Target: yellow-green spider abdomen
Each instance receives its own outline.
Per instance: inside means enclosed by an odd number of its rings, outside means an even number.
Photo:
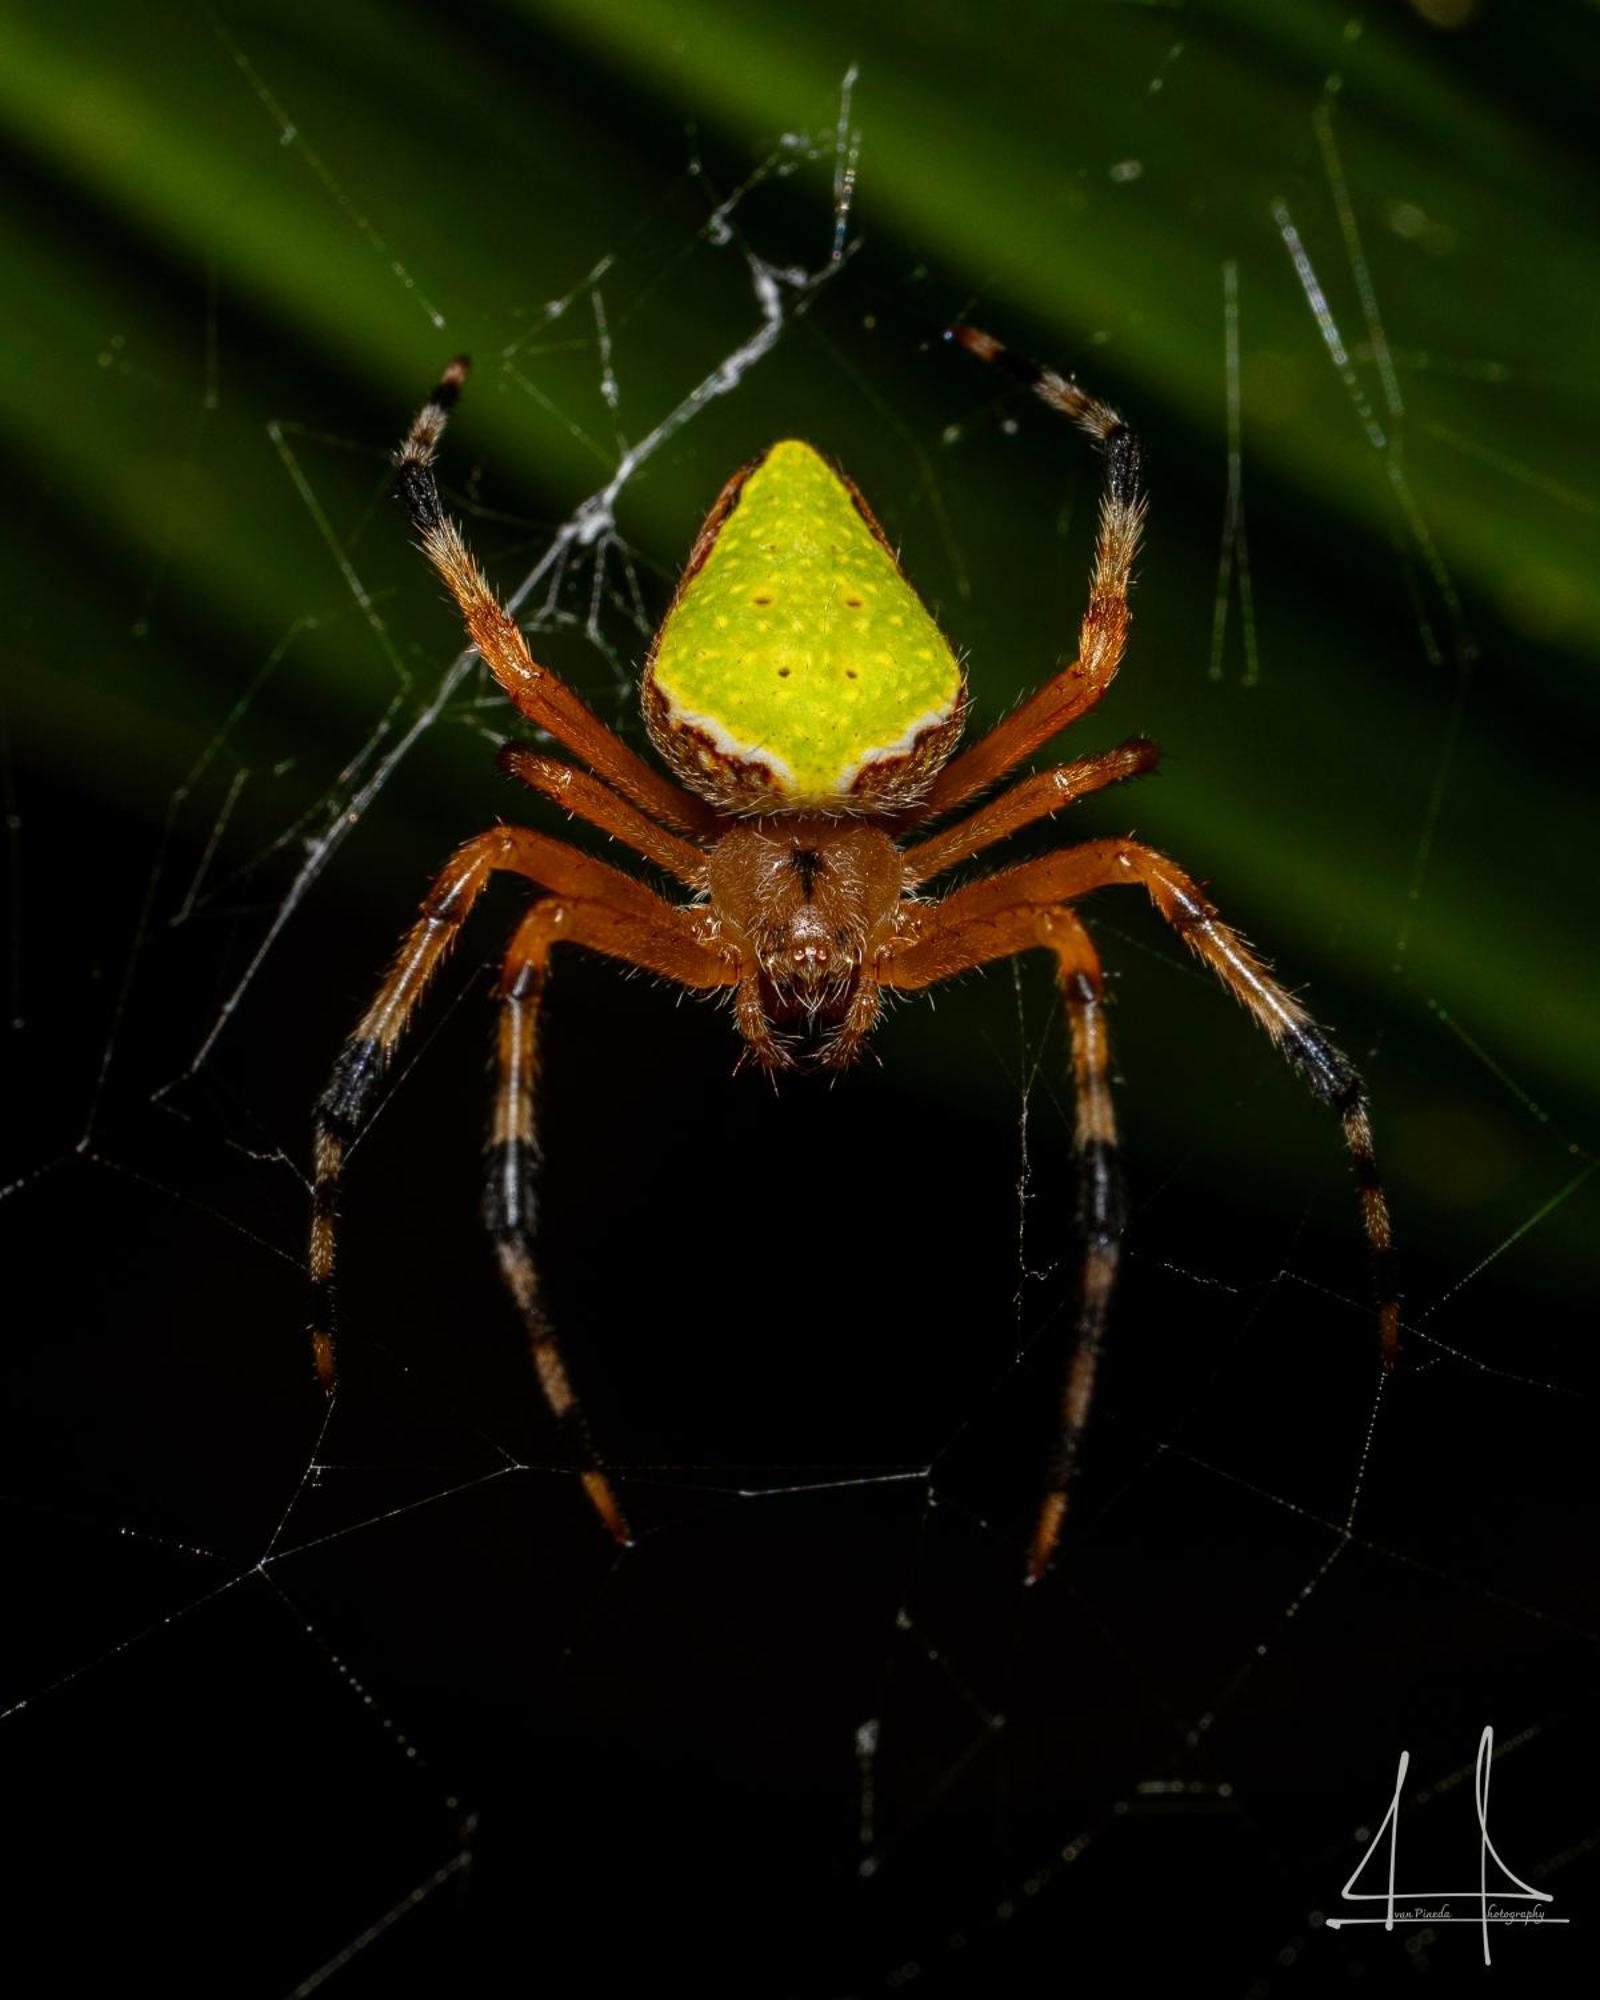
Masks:
[[[703,527],[645,671],[645,713],[653,740],[681,779],[725,810],[755,812],[804,807],[833,812],[893,809],[916,800],[950,754],[960,733],[965,702],[964,674],[950,646],[906,579],[874,518],[855,489],[806,443],[785,440],[730,480]]]

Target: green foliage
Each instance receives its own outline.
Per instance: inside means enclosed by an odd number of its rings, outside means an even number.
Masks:
[[[448,353],[470,347],[479,369],[445,454],[445,483],[498,582],[510,588],[618,462],[701,386],[697,410],[615,492],[617,542],[575,536],[529,600],[547,657],[615,717],[700,516],[730,470],[778,436],[803,435],[850,467],[970,668],[980,724],[1006,709],[1071,641],[1082,599],[1096,471],[1079,439],[937,342],[957,312],[1070,369],[1123,408],[1149,443],[1153,514],[1128,665],[1081,747],[1148,729],[1171,754],[1160,786],[1095,812],[1094,831],[1132,823],[1186,860],[1372,1066],[1401,1202],[1445,1239],[1465,1209],[1483,1245],[1558,1185],[1599,1084],[1588,928],[1568,915],[1587,854],[1599,625],[1591,331],[1600,282],[1587,135],[1600,25],[1593,13],[1484,5],[1455,33],[1409,9],[1293,4],[726,6],[680,0],[555,0],[434,10],[290,4],[11,9],[0,34],[0,122],[20,187],[0,214],[10,356],[0,387],[8,488],[30,497],[8,546],[7,712],[19,767],[156,825],[195,767],[194,822],[243,868],[315,817],[367,747],[392,748],[436,694],[454,630],[386,498],[386,447]],[[1118,1042],[1153,1116],[1193,1135],[1270,1064],[1139,912],[1115,908],[1102,931],[1121,977]],[[371,808],[359,869],[332,870],[315,893],[401,910],[443,846],[507,804],[464,703],[431,728]],[[1308,1121],[1289,1086],[1205,1141],[1236,1162],[1296,1144]],[[907,1029],[902,1059],[945,1079],[981,1004],[970,994]],[[805,298],[781,273],[828,267],[836,177],[859,144],[849,255]],[[790,323],[735,382],[717,371],[762,325],[747,247],[781,295]],[[1587,1254],[1576,1203],[1559,1209],[1534,1261]],[[269,867],[248,876],[265,907],[287,886]],[[833,145],[845,75],[855,75],[843,151]]]

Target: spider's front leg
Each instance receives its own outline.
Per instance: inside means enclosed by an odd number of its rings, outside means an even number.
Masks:
[[[912,819],[917,822],[935,818],[982,792],[1100,701],[1114,678],[1125,648],[1130,621],[1129,592],[1145,519],[1140,442],[1116,411],[1068,378],[1023,357],[987,333],[965,325],[952,327],[948,336],[967,351],[1024,384],[1099,445],[1105,466],[1089,600],[1080,624],[1077,657],[1024,700],[1002,722],[955,757],[941,770]]]
[[[530,721],[582,758],[603,782],[656,820],[689,834],[714,832],[715,817],[707,803],[664,777],[610,730],[566,683],[535,659],[513,615],[495,595],[455,521],[445,512],[436,484],[434,464],[449,416],[458,402],[470,365],[466,356],[453,360],[413,423],[395,456],[400,490],[422,549],[457,603],[474,646],[507,695]]]

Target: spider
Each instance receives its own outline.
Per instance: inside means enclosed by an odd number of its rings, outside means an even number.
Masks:
[[[1028,387],[1095,441],[1105,462],[1094,563],[1076,657],[973,745],[955,755],[968,704],[963,671],[858,490],[806,443],[780,441],[729,479],[705,521],[643,671],[644,721],[670,779],[623,742],[560,679],[538,663],[439,500],[433,461],[469,364],[452,361],[397,451],[398,485],[422,548],[454,598],[481,658],[523,716],[580,761],[572,764],[516,744],[502,752],[504,770],[626,846],[689,893],[676,903],[600,858],[526,827],[502,824],[465,842],[435,881],[390,973],[339,1056],[317,1108],[310,1256],[313,1361],[324,1391],[333,1394],[335,1221],[342,1165],[421,998],[492,874],[510,871],[540,890],[512,936],[499,988],[498,1081],[487,1153],[486,1221],[545,1396],[594,1508],[619,1544],[632,1537],[595,1448],[543,1302],[534,1254],[540,1011],[555,947],[581,945],[693,991],[727,990],[745,1057],[775,1073],[805,1061],[841,1068],[856,1059],[888,992],[909,993],[1028,949],[1052,953],[1069,1031],[1075,1091],[1081,1249],[1075,1329],[1054,1450],[1025,1562],[1027,1582],[1044,1574],[1059,1542],[1090,1411],[1124,1225],[1100,960],[1075,905],[1104,886],[1139,886],[1185,944],[1238,999],[1342,1124],[1371,1249],[1384,1369],[1396,1362],[1399,1309],[1388,1278],[1391,1224],[1375,1166],[1366,1099],[1356,1071],[1180,867],[1131,837],[1090,839],[984,875],[935,900],[927,885],[1022,828],[1155,766],[1157,748],[1145,738],[1031,773],[975,804],[1105,694],[1122,658],[1129,624],[1128,590],[1145,514],[1138,440],[1107,404],[968,325],[947,337]]]

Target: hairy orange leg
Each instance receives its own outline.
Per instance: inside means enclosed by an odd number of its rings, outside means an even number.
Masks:
[[[935,932],[883,967],[882,984],[906,990],[932,984],[956,972],[1039,946],[1054,953],[1071,1039],[1075,1098],[1075,1134],[1081,1250],[1074,1339],[1063,1390],[1058,1441],[1052,1457],[1028,1555],[1026,1579],[1031,1584],[1046,1572],[1059,1541],[1090,1411],[1120,1254],[1125,1208],[1109,1068],[1102,975],[1098,955],[1080,919],[1069,907],[1037,907],[1024,902],[966,924],[941,922],[946,905],[934,912]]]
[[[589,1429],[544,1306],[536,1261],[537,1175],[541,1157],[537,1120],[540,1015],[552,950],[557,944],[580,945],[700,990],[725,984],[730,976],[724,962],[698,945],[677,921],[667,924],[604,904],[552,898],[538,902],[521,922],[504,962],[498,1042],[498,1081],[488,1147],[484,1211],[503,1278],[520,1315],[539,1383],[572,1457],[579,1463],[584,1490],[616,1542],[630,1541],[626,1520],[594,1449]]]
[[[957,326],[951,336],[968,351],[1031,387],[1043,401],[1069,418],[1104,449],[1106,464],[1089,601],[1080,628],[1077,658],[1024,700],[1004,721],[945,766],[915,814],[917,822],[939,816],[987,788],[1101,700],[1116,673],[1125,648],[1130,618],[1128,599],[1132,568],[1141,538],[1145,508],[1139,482],[1141,453],[1137,439],[1111,407],[1086,393],[1075,382],[1013,353],[992,337],[971,327]]]
[[[1389,1370],[1398,1357],[1399,1312],[1391,1278],[1392,1242],[1388,1209],[1376,1167],[1365,1093],[1355,1069],[1218,913],[1189,876],[1155,851],[1128,840],[1105,840],[1066,849],[973,883],[921,914],[921,931],[877,968],[882,986],[906,990],[924,987],[1037,944],[1055,950],[1072,1032],[1085,1244],[1077,1337],[1064,1401],[1062,1437],[1029,1555],[1029,1580],[1043,1573],[1057,1542],[1094,1384],[1122,1219],[1098,965],[1078,922],[1063,906],[1101,887],[1125,883],[1142,887],[1165,920],[1247,1009],[1318,1096],[1337,1111],[1358,1186],[1377,1303],[1382,1364]]]
[[[660,826],[593,775],[514,744],[501,753],[502,768],[576,816],[621,840],[647,859],[696,891],[705,885],[705,851]]]
[[[1032,774],[945,830],[904,850],[907,887],[920,885],[957,863],[967,860],[1022,828],[1052,814],[1109,785],[1141,776],[1154,769],[1160,757],[1158,747],[1148,739],[1136,738],[1109,751]]]
[[[386,979],[337,1059],[319,1103],[314,1135],[312,1215],[309,1260],[312,1300],[311,1344],[318,1377],[327,1393],[335,1387],[334,1313],[335,1227],[340,1179],[346,1153],[373,1111],[390,1060],[423,995],[493,873],[516,873],[562,896],[607,907],[635,938],[673,938],[682,947],[682,965],[708,968],[709,975],[683,983],[711,985],[729,982],[735,975],[721,958],[698,945],[693,914],[675,909],[632,878],[589,855],[527,828],[501,827],[475,837],[460,848],[438,876]]]
[[[400,487],[422,548],[457,602],[473,642],[500,685],[525,716],[585,761],[606,783],[665,824],[690,833],[712,831],[716,818],[708,805],[662,775],[605,726],[573,690],[535,660],[516,621],[495,596],[455,522],[443,511],[432,466],[449,412],[457,401],[469,367],[465,356],[452,362],[397,452]]]
[[[1110,838],[1067,848],[970,884],[927,912],[918,941],[882,967],[883,984],[898,984],[906,976],[923,985],[1000,954],[986,947],[987,936],[1004,934],[1007,916],[1018,904],[1041,908],[1075,900],[1099,888],[1121,884],[1141,886],[1164,919],[1250,1013],[1317,1096],[1337,1112],[1358,1185],[1378,1307],[1381,1355],[1386,1368],[1394,1365],[1398,1350],[1399,1312],[1392,1281],[1392,1236],[1387,1204],[1377,1173],[1366,1096],[1356,1069],[1286,989],[1270,975],[1246,942],[1225,923],[1194,881],[1170,860],[1137,842]]]

